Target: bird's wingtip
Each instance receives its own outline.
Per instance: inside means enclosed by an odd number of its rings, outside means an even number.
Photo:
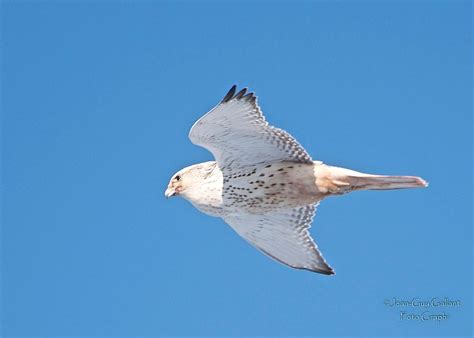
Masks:
[[[227,93],[224,97],[221,102],[224,103],[229,101],[233,98],[237,88],[236,84],[234,84]]]
[[[244,100],[248,102],[251,102],[256,103],[257,98],[254,92],[250,91],[247,87],[245,87],[238,92],[237,91],[237,86],[238,85],[234,84],[227,93],[221,101],[221,103],[226,103],[234,99],[239,100]]]

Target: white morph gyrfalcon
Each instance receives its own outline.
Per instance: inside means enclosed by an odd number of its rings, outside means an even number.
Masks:
[[[196,122],[188,135],[192,142],[209,150],[217,160],[188,166],[172,176],[165,194],[168,198],[177,194],[190,201],[196,208],[209,215],[220,217],[242,237],[265,254],[290,267],[331,275],[335,273],[324,259],[309,232],[310,226],[317,206],[322,199],[332,195],[340,195],[356,190],[374,189],[378,190],[425,187],[427,183],[419,177],[370,175],[343,168],[329,166],[313,160],[305,150],[290,134],[267,123],[257,103],[255,94],[245,88],[237,93],[235,84],[220,103]]]

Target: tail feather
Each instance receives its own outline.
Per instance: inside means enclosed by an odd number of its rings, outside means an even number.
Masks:
[[[329,172],[330,181],[336,189],[331,192],[336,193],[344,193],[356,190],[385,190],[394,189],[417,188],[427,187],[428,183],[420,177],[412,176],[399,176],[373,175],[367,174],[343,168],[334,167],[330,167]]]
[[[375,175],[373,176],[363,177],[359,177],[349,176],[350,183],[354,190],[382,190],[395,189],[414,188],[418,188],[427,187],[428,183],[420,177],[412,176],[379,176]]]

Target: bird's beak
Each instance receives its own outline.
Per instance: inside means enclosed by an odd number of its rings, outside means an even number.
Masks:
[[[168,187],[165,192],[166,199],[167,198],[168,198],[172,197],[176,195],[176,192],[174,188],[170,187]]]

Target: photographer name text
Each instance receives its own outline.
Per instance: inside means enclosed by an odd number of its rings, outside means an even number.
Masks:
[[[394,297],[384,299],[384,305],[389,308],[395,308],[399,310],[399,321],[440,322],[445,321],[450,318],[451,314],[447,313],[447,309],[459,308],[462,304],[461,300],[457,299],[451,299],[448,297],[437,297],[427,298],[415,297],[408,299],[402,299]]]

